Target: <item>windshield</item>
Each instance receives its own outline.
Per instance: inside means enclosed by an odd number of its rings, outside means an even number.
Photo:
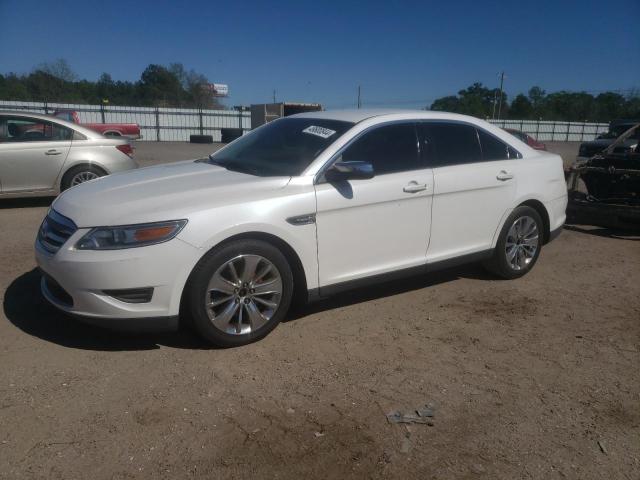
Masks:
[[[209,157],[209,163],[220,165],[228,169],[259,176],[296,176],[302,173],[320,153],[354,125],[353,123],[333,120],[306,118],[283,118],[267,124],[237,140],[225,148],[215,153]]]

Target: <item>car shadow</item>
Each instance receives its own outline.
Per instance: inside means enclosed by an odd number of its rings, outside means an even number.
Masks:
[[[20,198],[0,199],[0,209],[30,208],[39,207],[49,207],[55,198],[54,195],[50,197],[38,197]]]
[[[15,326],[24,332],[37,338],[69,348],[100,351],[132,351],[157,349],[161,346],[184,349],[216,349],[187,329],[182,327],[178,332],[136,334],[116,332],[85,324],[51,306],[42,296],[40,290],[40,272],[36,268],[16,278],[5,291],[3,306],[5,317]],[[468,265],[399,280],[387,282],[368,287],[351,290],[314,303],[294,306],[284,322],[290,322],[317,313],[399,294],[465,278],[482,279],[493,279],[478,265]]]
[[[56,344],[71,348],[101,351],[124,351],[157,349],[162,345],[176,348],[195,349],[207,349],[212,348],[193,333],[185,330],[169,333],[135,334],[115,332],[95,326],[86,325],[52,306],[44,299],[40,291],[40,271],[33,269],[14,280],[6,290],[3,304],[4,314],[9,321],[25,333]]]
[[[392,296],[458,280],[462,278],[484,280],[500,280],[489,274],[478,264],[470,264],[408,277],[403,279],[384,282],[339,293],[332,296],[312,303],[295,306],[285,322],[292,321],[313,314]]]
[[[612,228],[583,225],[572,224],[570,225],[565,225],[564,229],[575,232],[580,233],[602,237],[611,238],[634,241],[640,241],[640,228],[636,230],[632,230],[612,229]]]

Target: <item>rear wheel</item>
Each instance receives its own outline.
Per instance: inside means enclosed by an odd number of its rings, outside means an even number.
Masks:
[[[484,264],[486,269],[502,278],[509,279],[519,278],[529,272],[533,267],[538,259],[543,241],[543,223],[541,217],[533,208],[526,206],[520,206],[515,209],[507,219],[502,229],[492,257]]]
[[[223,246],[211,252],[202,259],[194,270],[187,286],[186,295],[187,308],[192,317],[193,325],[199,334],[213,344],[224,347],[245,345],[262,338],[272,331],[285,316],[291,303],[293,288],[293,275],[286,258],[277,248],[266,242],[255,240],[241,240]]]
[[[90,180],[92,180],[106,175],[106,172],[99,168],[91,165],[82,165],[73,168],[66,172],[61,182],[61,189],[62,191]]]

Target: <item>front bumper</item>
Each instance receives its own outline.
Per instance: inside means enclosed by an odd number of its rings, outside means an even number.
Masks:
[[[80,228],[67,241],[59,251],[54,254],[47,252],[36,239],[35,254],[37,263],[44,275],[41,285],[43,296],[57,308],[79,317],[86,322],[121,330],[166,330],[177,326],[181,295],[189,275],[201,255],[200,250],[177,238],[165,243],[138,248],[104,251],[77,251],[72,246],[89,230]],[[153,294],[149,302],[133,303],[123,301],[105,292],[111,290],[136,289],[153,287]]]

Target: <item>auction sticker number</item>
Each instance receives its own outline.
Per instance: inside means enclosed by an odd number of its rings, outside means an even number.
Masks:
[[[326,128],[318,126],[312,126],[314,125],[304,128],[303,133],[311,134],[326,139],[330,137],[336,133],[336,131]]]

